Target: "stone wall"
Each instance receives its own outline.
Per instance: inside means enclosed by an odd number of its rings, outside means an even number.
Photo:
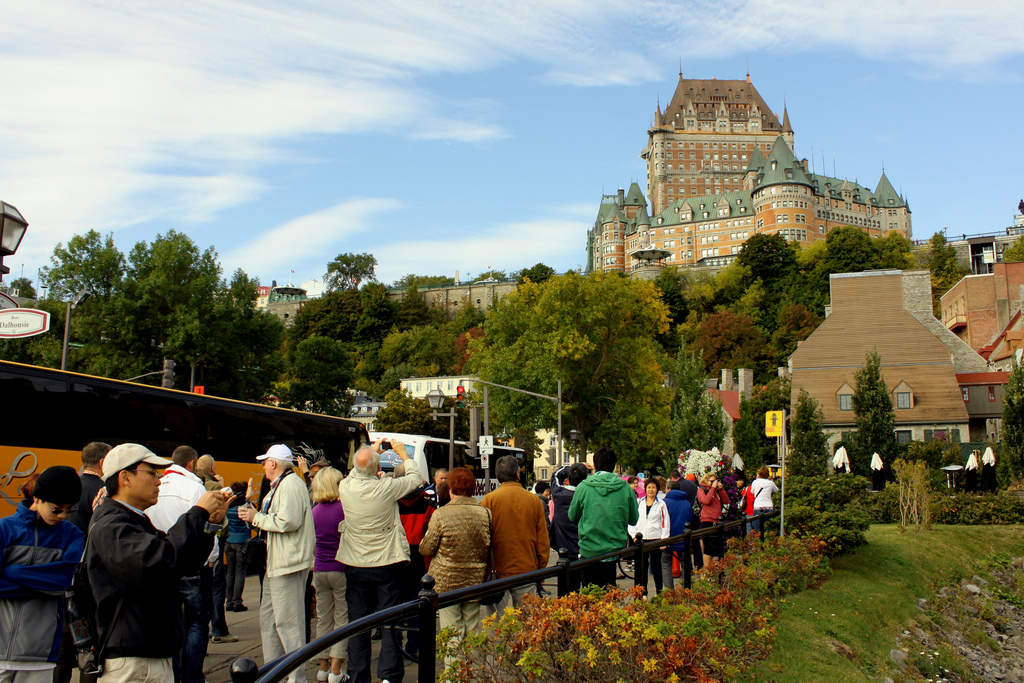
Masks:
[[[982,372],[988,370],[986,361],[967,344],[944,326],[933,314],[930,275],[928,270],[902,271],[902,284],[904,308],[949,349],[955,373]]]

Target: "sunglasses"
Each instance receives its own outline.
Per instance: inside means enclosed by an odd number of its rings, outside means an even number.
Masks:
[[[77,506],[55,506],[49,503],[46,503],[47,506],[55,516],[68,515],[77,512],[78,508]]]

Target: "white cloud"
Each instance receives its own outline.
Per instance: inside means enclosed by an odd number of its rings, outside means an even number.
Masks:
[[[538,220],[482,226],[472,236],[446,235],[438,234],[436,239],[405,241],[379,246],[372,251],[378,260],[377,276],[382,282],[390,283],[409,273],[454,275],[458,269],[462,278],[470,277],[491,268],[508,272],[531,266],[540,261],[560,270],[574,267],[585,260],[582,241],[590,224],[582,221],[544,218]]]
[[[393,199],[377,198],[362,198],[347,200],[320,211],[297,218],[264,232],[247,245],[222,256],[224,271],[228,274],[238,267],[268,283],[273,276],[284,274],[296,266],[304,265],[307,272],[312,267],[321,269],[316,277],[320,277],[327,264],[339,253],[347,251],[345,244],[370,227],[367,222],[377,214],[397,209],[401,204]]]
[[[467,0],[311,0],[284,4],[267,0],[183,0],[173,3],[125,3],[112,0],[55,0],[45,3],[6,3],[0,50],[5,96],[0,112],[0,185],[4,199],[21,208],[33,227],[20,259],[41,264],[56,242],[92,228],[107,231],[156,220],[175,222],[213,221],[225,209],[260,199],[273,165],[313,161],[299,156],[294,147],[310,137],[376,132],[414,139],[477,143],[510,135],[487,102],[463,105],[422,85],[429,76],[483,72],[515,62],[535,64],[546,83],[588,86],[632,84],[657,78],[678,54],[699,59],[764,52],[794,54],[843,49],[876,60],[902,60],[932,74],[973,75],[1024,52],[1018,33],[1024,21],[1024,3],[998,0],[979,6],[956,0],[903,1],[691,0],[683,3],[648,0],[521,0],[514,2]]]

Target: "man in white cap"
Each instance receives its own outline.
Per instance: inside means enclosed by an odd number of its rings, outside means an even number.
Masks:
[[[309,495],[303,478],[294,472],[295,460],[289,446],[277,444],[256,459],[262,461],[266,478],[271,482],[271,488],[259,512],[248,506],[237,509],[239,518],[259,529],[267,543],[267,563],[260,610],[261,631],[264,661],[269,662],[306,644],[304,617],[306,580],[314,560],[315,536]],[[301,668],[289,674],[288,682],[295,683],[306,680]]]
[[[181,650],[184,640],[183,614],[180,593],[168,587],[177,586],[182,576],[195,574],[207,560],[227,510],[227,499],[221,492],[207,492],[164,533],[156,529],[144,512],[159,500],[160,470],[173,463],[136,444],[122,444],[109,451],[103,462],[103,476],[108,495],[94,512],[84,563],[96,603],[96,622],[102,658],[105,662],[101,683],[163,683],[174,679],[171,660]]]

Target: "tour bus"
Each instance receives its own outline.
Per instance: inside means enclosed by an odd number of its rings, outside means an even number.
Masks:
[[[407,455],[414,460],[428,482],[432,482],[435,471],[440,468],[448,469],[449,465],[448,453],[450,444],[449,440],[444,438],[388,432],[369,432],[372,443],[382,438],[387,441],[395,439],[405,444]],[[529,474],[526,467],[524,449],[495,445],[490,459],[492,477],[490,482],[485,482],[486,474],[479,457],[475,458],[470,457],[467,441],[455,440],[454,466],[468,468],[473,472],[477,482],[476,497],[481,497],[496,488],[499,482],[493,477],[493,466],[497,459],[506,455],[513,455],[519,460],[521,477],[524,481]]]
[[[355,421],[174,390],[8,362],[0,360],[0,396],[3,402],[0,432],[0,517],[10,515],[23,497],[19,490],[27,478],[53,465],[81,466],[81,450],[88,442],[99,441],[114,445],[131,442],[142,444],[160,456],[169,458],[176,447],[189,444],[200,454],[212,455],[226,484],[253,479],[256,486],[263,475],[262,465],[254,459],[276,443],[284,443],[308,463],[322,457],[344,472],[351,455],[369,439],[364,425]]]

